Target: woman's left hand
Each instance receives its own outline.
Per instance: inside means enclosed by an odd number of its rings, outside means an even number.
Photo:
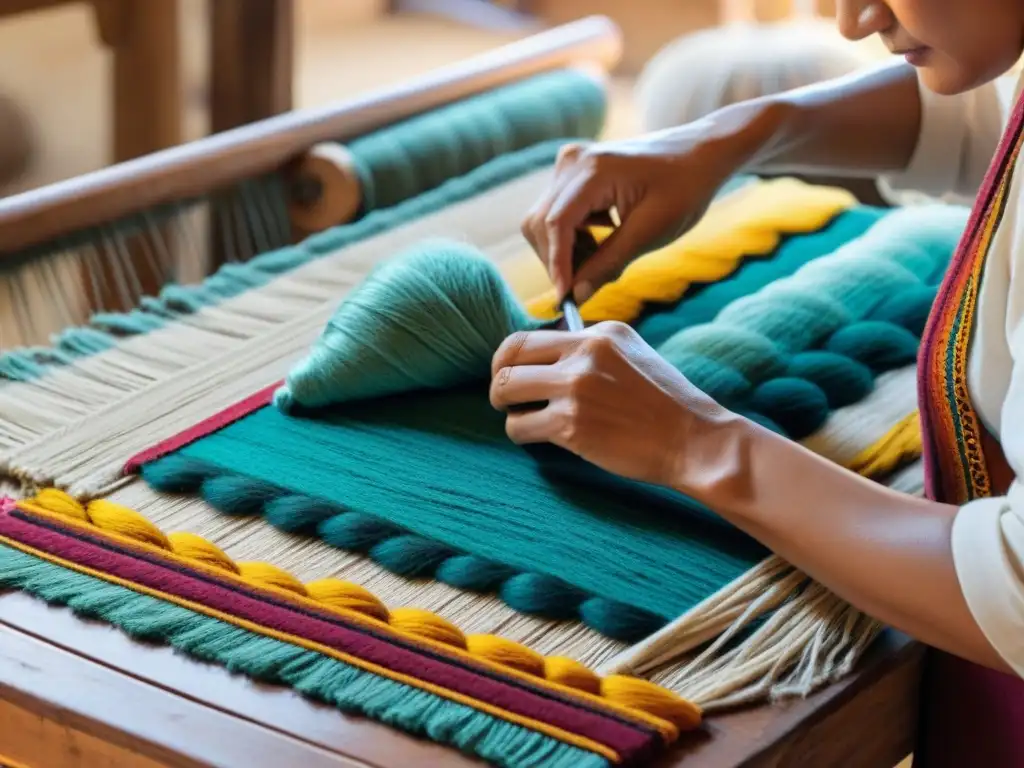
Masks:
[[[604,322],[578,333],[550,330],[515,333],[505,340],[493,357],[490,401],[495,408],[507,412],[506,432],[518,444],[550,442],[574,453],[609,472],[638,481],[673,486],[686,452],[700,455],[701,436],[720,422],[726,412],[654,351],[630,326],[616,322]],[[537,406],[526,410],[515,406]]]

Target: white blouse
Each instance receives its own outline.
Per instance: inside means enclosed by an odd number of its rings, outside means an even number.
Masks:
[[[1024,676],[1024,231],[1023,161],[1019,160],[1002,220],[992,242],[980,288],[976,325],[969,353],[968,386],[975,409],[989,431],[999,439],[1016,479],[1007,496],[977,500],[963,506],[954,521],[952,543],[955,565],[969,608],[993,647],[1020,676]],[[922,87],[923,116],[918,146],[906,171],[886,177],[881,186],[886,193],[918,191],[953,202],[971,205],[985,175],[1024,79],[1008,76],[973,91],[953,96],[939,96]]]

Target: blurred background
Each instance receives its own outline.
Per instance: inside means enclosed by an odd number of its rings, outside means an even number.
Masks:
[[[36,187],[285,110],[313,106],[359,94],[492,48],[543,28],[595,13],[612,16],[625,33],[626,50],[615,83],[607,135],[622,135],[687,119],[729,100],[839,74],[855,64],[884,54],[876,42],[854,45],[838,38],[827,0],[450,0],[0,0],[0,196]]]

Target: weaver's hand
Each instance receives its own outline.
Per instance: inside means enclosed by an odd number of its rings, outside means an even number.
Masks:
[[[760,141],[746,130],[743,121],[717,116],[672,129],[622,141],[566,145],[559,155],[551,185],[525,217],[521,232],[546,266],[560,296],[573,292],[578,303],[584,301],[603,284],[616,278],[632,259],[683,234],[701,218],[719,188],[750,156]],[[576,232],[585,225],[608,223],[608,211],[615,208],[621,223],[595,254],[573,275],[572,255]]]
[[[543,330],[512,334],[493,355],[490,397],[493,407],[507,412],[506,431],[517,444],[548,442],[569,450],[611,473],[643,482],[671,485],[686,451],[700,451],[699,443],[724,415],[724,410],[690,383],[625,324],[606,321],[579,333]]]

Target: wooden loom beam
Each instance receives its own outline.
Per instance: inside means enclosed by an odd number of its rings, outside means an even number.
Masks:
[[[364,96],[320,108],[293,111],[141,157],[88,174],[0,200],[0,260],[12,253],[63,234],[110,221],[161,204],[204,194],[238,180],[278,169],[317,142],[345,140],[379,127],[470,96],[547,71],[588,63],[611,69],[622,51],[618,28],[605,17],[592,17],[554,28]]]

